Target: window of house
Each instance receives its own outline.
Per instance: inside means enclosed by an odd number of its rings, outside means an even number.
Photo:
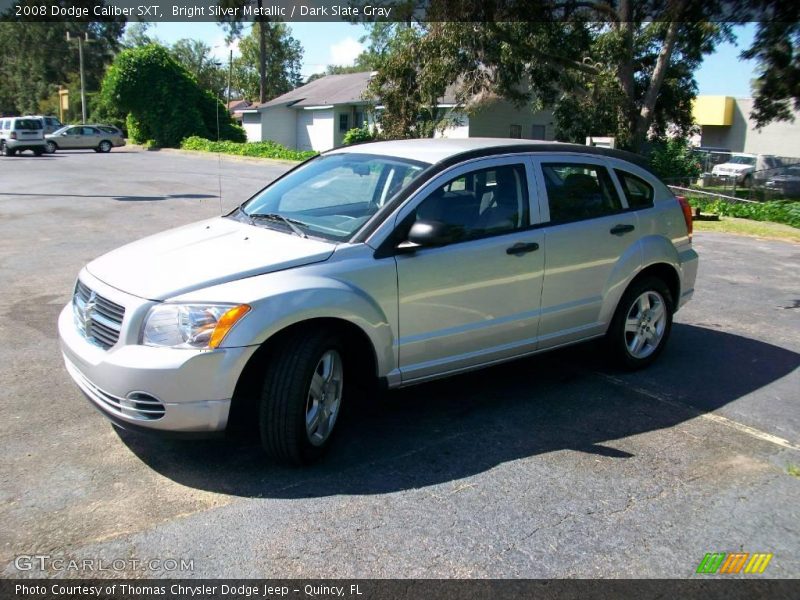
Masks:
[[[629,207],[637,209],[652,207],[654,198],[654,191],[652,186],[639,177],[625,171],[619,170],[615,171],[627,200]]]
[[[510,125],[510,130],[509,137],[513,139],[521,139],[522,135],[522,130],[521,125],[517,124]]]
[[[450,226],[456,240],[461,241],[509,232],[529,225],[528,197],[526,172],[523,165],[507,165],[474,171],[454,178],[431,193],[418,207],[416,213],[417,220],[437,221]]]
[[[357,128],[362,128],[364,125],[364,113],[361,111],[355,111],[354,116],[354,127]]]
[[[622,211],[622,205],[606,168],[598,165],[575,163],[542,163],[542,169],[546,186],[550,211],[550,221],[557,223],[575,221],[599,217],[616,213]]]
[[[345,132],[349,130],[349,114],[345,113],[341,113],[339,116],[339,132]]]

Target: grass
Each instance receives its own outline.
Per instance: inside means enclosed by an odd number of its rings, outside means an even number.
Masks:
[[[796,465],[790,464],[787,468],[787,473],[795,477],[796,477],[800,478],[800,467]]]
[[[738,202],[729,202],[722,200],[709,200],[689,196],[689,202],[692,206],[700,209],[705,213],[710,213],[723,216],[743,218],[758,221],[780,223],[800,228],[800,200],[785,200],[765,202],[742,203]]]
[[[181,149],[188,150],[252,157],[299,161],[305,160],[314,156],[319,153],[312,151],[298,151],[289,149],[273,141],[241,143],[225,141],[218,142],[193,136],[185,139],[181,142]]]
[[[800,229],[787,225],[769,222],[754,221],[747,219],[722,216],[719,221],[694,221],[694,228],[695,232],[719,232],[786,241],[800,243]]]

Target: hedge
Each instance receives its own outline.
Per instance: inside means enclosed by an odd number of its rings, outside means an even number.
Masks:
[[[800,229],[800,200],[783,200],[753,203],[728,202],[720,200],[712,200],[696,198],[689,198],[690,204],[704,212],[716,214],[723,216],[736,217],[760,221],[767,221],[789,225]]]
[[[181,149],[254,157],[302,161],[317,155],[316,151],[298,151],[289,149],[273,141],[241,143],[225,141],[218,142],[195,136],[184,138],[180,145]]]

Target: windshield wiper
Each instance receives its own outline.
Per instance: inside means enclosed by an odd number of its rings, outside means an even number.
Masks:
[[[278,213],[251,213],[253,214],[246,215],[253,221],[260,219],[272,221],[280,221],[284,223],[297,235],[304,238],[308,237],[298,226],[298,225],[307,227],[307,224],[295,219],[288,218]]]

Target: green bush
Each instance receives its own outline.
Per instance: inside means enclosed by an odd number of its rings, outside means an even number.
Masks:
[[[193,76],[171,56],[166,49],[158,45],[149,45],[121,51],[115,58],[102,83],[98,106],[107,116],[130,115],[125,124],[134,124],[134,131],[128,130],[131,139],[141,142],[152,140],[153,144],[162,147],[177,147],[182,139],[188,136],[217,137],[217,123],[219,123],[219,138],[242,142],[246,139],[243,129],[233,123],[225,106],[209,92],[201,88]]]
[[[289,149],[273,141],[242,143],[227,141],[217,142],[196,136],[192,136],[183,140],[180,145],[182,149],[252,157],[291,160],[305,160],[319,154],[313,151],[298,151]]]
[[[347,145],[372,141],[376,138],[375,132],[372,132],[365,126],[361,128],[353,128],[346,132],[343,138],[343,144]]]
[[[689,201],[691,205],[698,208],[703,212],[711,213],[724,216],[743,218],[759,221],[767,221],[789,225],[800,229],[800,200],[786,200],[752,203],[728,202],[720,200],[713,200],[689,197]]]
[[[687,140],[680,138],[675,138],[657,142],[653,145],[649,155],[649,163],[654,172],[667,182],[678,180],[695,179],[702,173],[702,165],[693,154]]]

